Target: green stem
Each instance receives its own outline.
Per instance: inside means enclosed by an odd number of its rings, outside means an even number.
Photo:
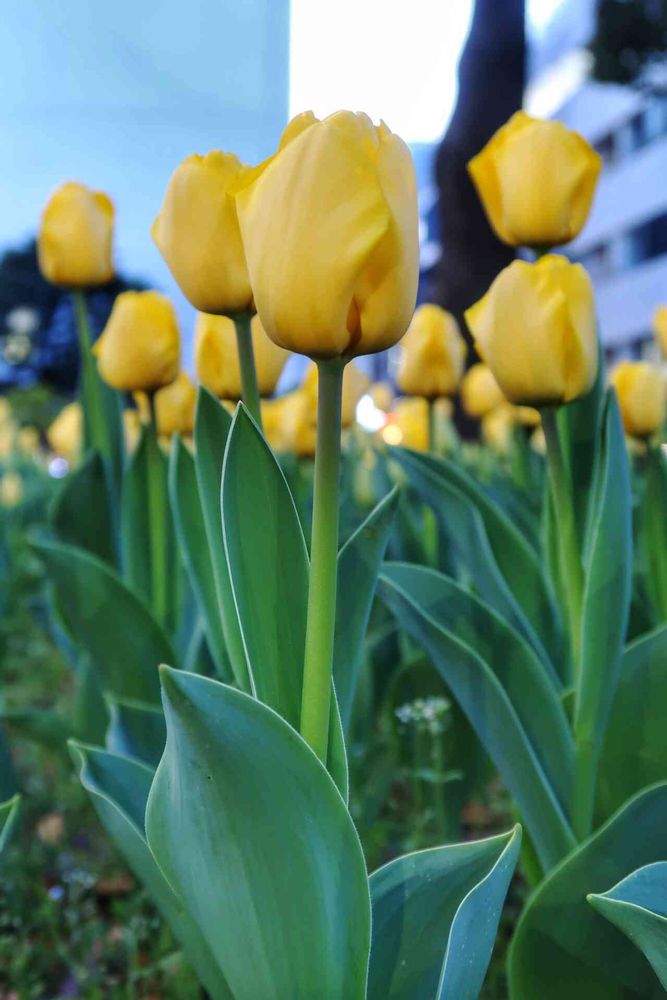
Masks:
[[[159,446],[154,393],[149,393],[151,421],[148,429],[147,451],[147,474],[148,506],[150,541],[151,589],[152,603],[156,618],[162,625],[166,624],[169,608],[168,592],[167,539],[168,530],[165,467],[164,458]]]
[[[237,314],[234,319],[241,376],[243,401],[258,425],[262,429],[261,407],[251,332],[251,316],[245,312]]]
[[[572,829],[579,843],[586,839],[591,833],[593,822],[594,804],[597,779],[597,755],[593,741],[588,738],[582,738],[575,734],[575,783],[572,812]]]
[[[82,290],[74,290],[72,294],[80,354],[80,370],[81,396],[84,415],[84,436],[85,448],[94,447],[105,457],[110,458],[110,448],[101,397],[96,382],[99,378],[91,349],[91,334],[86,305],[85,294]]]
[[[428,441],[429,453],[436,454],[437,430],[437,423],[436,400],[432,398],[427,399],[428,411]]]
[[[321,760],[326,764],[331,694],[336,603],[339,514],[339,488],[341,437],[341,401],[344,364],[338,360],[318,363],[318,391],[317,442],[315,463],[311,554],[301,716],[301,733]]]

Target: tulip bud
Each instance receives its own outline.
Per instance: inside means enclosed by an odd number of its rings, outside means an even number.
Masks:
[[[40,443],[40,435],[38,429],[33,426],[25,426],[19,429],[17,436],[17,446],[19,451],[26,456],[33,456],[39,451]]]
[[[392,409],[394,395],[392,387],[389,382],[375,382],[370,386],[369,393],[376,408],[386,413]]]
[[[568,403],[585,394],[593,385],[598,370],[598,349],[592,285],[583,267],[557,255],[546,255],[534,263],[518,260],[501,271],[484,297],[467,311],[465,315],[479,354],[488,365],[506,398],[516,404],[536,407]]]
[[[492,228],[502,241],[512,246],[552,247],[572,240],[578,235],[588,216],[602,164],[601,158],[583,137],[556,121],[543,121],[518,111],[496,133],[478,155],[469,162],[468,168]]]
[[[647,362],[624,361],[619,363],[611,374],[610,381],[617,394],[623,425],[627,434],[639,438],[647,438],[661,429],[666,417],[667,389],[664,376],[658,367]]]
[[[376,128],[366,115],[340,111],[320,122],[310,113],[291,121],[282,137],[280,151],[239,186],[237,201],[240,226],[256,304],[268,336],[283,347],[318,359],[349,357],[384,350],[398,341],[407,328],[414,307],[418,275],[418,221],[414,167],[408,147],[383,124]]]
[[[169,438],[177,433],[185,436],[193,434],[197,391],[195,386],[185,371],[181,371],[174,381],[158,391],[155,395],[155,410],[158,436]]]
[[[201,313],[197,316],[195,335],[195,363],[197,379],[219,398],[235,400],[242,398],[242,381],[234,320],[224,316],[218,316]],[[251,320],[251,334],[259,393],[263,396],[269,396],[273,394],[289,354],[268,338],[257,315]]]
[[[503,403],[485,415],[481,422],[481,433],[483,441],[490,447],[501,454],[507,454],[511,448],[515,424],[515,410],[510,404]]]
[[[281,416],[283,425],[283,438],[284,450],[290,451],[300,457],[314,457],[316,445],[317,412],[316,401],[309,392],[300,389],[283,397],[284,403]]]
[[[83,415],[80,403],[75,401],[66,405],[47,429],[46,434],[49,445],[54,452],[67,460],[69,464],[74,464],[80,456],[83,439]]]
[[[234,154],[214,151],[202,156],[193,154],[183,161],[172,176],[161,208],[151,230],[154,241],[183,293],[195,308],[205,313],[228,314],[249,310],[252,304],[252,294],[239,227],[236,204],[232,190],[251,169],[241,164]]]
[[[397,400],[391,421],[383,430],[383,437],[387,443],[422,451],[429,451],[429,410],[427,400],[421,397],[408,397]]]
[[[667,357],[667,304],[657,308],[653,317],[653,325],[655,336],[664,356]]]
[[[489,367],[482,363],[475,363],[466,373],[462,380],[460,389],[462,406],[468,415],[479,420],[504,402],[505,398]]]
[[[0,477],[0,506],[7,508],[11,508],[17,506],[21,501],[23,497],[23,482],[21,477],[17,472],[9,471]]]
[[[178,375],[180,359],[180,338],[175,312],[168,298],[155,291],[124,292],[116,298],[106,327],[92,349],[98,360],[98,368],[101,378],[116,390],[129,392],[141,390],[151,392],[171,383]]]
[[[466,347],[455,318],[448,312],[436,305],[424,304],[416,310],[402,344],[397,379],[398,388],[407,395],[424,397],[428,399],[452,395],[457,389],[464,367]]]
[[[66,181],[53,193],[43,212],[38,237],[38,260],[40,269],[45,279],[55,285],[73,288],[95,287],[109,282],[113,278],[112,250],[114,206],[105,193],[93,191],[81,184]]]

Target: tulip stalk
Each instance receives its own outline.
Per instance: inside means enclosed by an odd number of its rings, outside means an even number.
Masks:
[[[344,362],[335,360],[318,362],[317,440],[315,457],[311,556],[301,712],[301,734],[321,760],[326,764],[331,698],[336,602],[339,519],[339,489],[341,442],[341,411]]]
[[[110,457],[111,449],[99,385],[99,378],[91,349],[91,333],[84,291],[79,289],[72,292],[80,356],[81,374],[81,389],[84,417],[84,437],[85,447],[97,448],[105,457]]]
[[[234,316],[234,320],[240,368],[243,399],[244,403],[259,427],[263,429],[261,413],[261,407],[251,331],[251,318],[247,311]]]
[[[147,466],[147,498],[149,519],[151,590],[153,609],[159,622],[165,625],[169,611],[167,551],[168,516],[165,489],[163,457],[159,446],[155,400],[155,395],[152,391],[149,395],[150,415],[150,424],[147,430],[146,454]]]

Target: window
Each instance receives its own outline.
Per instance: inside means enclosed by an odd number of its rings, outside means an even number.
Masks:
[[[626,235],[627,245],[627,255],[626,260],[628,265],[632,266],[667,253],[667,213],[663,213],[629,231]]]

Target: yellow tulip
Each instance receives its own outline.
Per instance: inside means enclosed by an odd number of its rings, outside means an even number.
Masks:
[[[633,437],[644,438],[649,437],[661,428],[666,418],[667,389],[664,376],[658,367],[647,362],[624,361],[619,363],[611,374],[610,381],[616,391],[625,432]]]
[[[316,402],[310,392],[300,389],[283,396],[283,407],[281,416],[283,429],[283,450],[289,451],[300,457],[313,457],[315,453],[317,420]]]
[[[279,452],[288,450],[286,444],[284,423],[288,397],[286,395],[271,399],[261,399],[261,412],[264,436],[273,450]]]
[[[80,456],[83,439],[83,415],[80,403],[74,401],[65,406],[48,428],[46,434],[49,445],[54,452],[67,460],[70,464],[74,464]]]
[[[567,403],[583,395],[592,387],[598,368],[598,349],[592,284],[583,267],[557,255],[546,255],[534,263],[516,260],[499,274],[484,297],[467,311],[465,315],[479,354],[488,365],[506,398],[515,404],[535,407]]]
[[[655,336],[664,356],[667,357],[667,305],[663,305],[656,309],[653,316],[653,325]]]
[[[0,505],[6,508],[15,507],[20,503],[23,497],[23,482],[21,477],[17,472],[9,471],[4,474],[0,479]]]
[[[242,383],[236,336],[236,329],[233,320],[227,317],[198,313],[195,331],[195,363],[197,379],[219,398],[235,400],[242,398]],[[251,334],[259,392],[261,396],[269,396],[273,394],[289,354],[267,337],[259,318],[256,314],[251,321]]]
[[[153,238],[182,292],[195,308],[205,313],[228,314],[251,309],[252,294],[240,231],[233,189],[251,169],[241,164],[234,154],[214,151],[202,156],[193,154],[183,161],[172,176],[161,208],[151,230]]]
[[[123,410],[123,425],[125,448],[127,454],[132,455],[138,445],[143,422],[141,415],[139,408],[127,408]]]
[[[17,442],[18,450],[27,456],[33,455],[39,450],[40,440],[39,432],[35,426],[25,426],[18,431],[17,438]]]
[[[469,162],[468,169],[480,197],[491,226],[502,241],[513,246],[551,247],[570,241],[578,235],[588,217],[602,163],[601,158],[583,137],[556,121],[543,121],[518,111],[495,134],[480,153]]]
[[[385,412],[389,412],[392,409],[394,396],[393,390],[391,384],[385,381],[373,383],[370,387],[368,391],[376,408]]]
[[[405,397],[397,401],[390,421],[382,431],[383,438],[388,444],[397,445],[421,451],[429,451],[429,412],[428,403],[424,397]]]
[[[0,398],[0,426],[13,421],[12,408],[7,398]]]
[[[150,392],[169,384],[177,377],[180,364],[180,337],[174,308],[168,298],[155,291],[123,292],[116,299],[105,329],[93,348],[93,353],[97,356],[99,373],[103,380],[117,390],[129,392],[140,390]]]
[[[460,387],[462,405],[467,414],[473,418],[480,419],[500,405],[505,402],[505,398],[492,372],[488,366],[482,363],[477,363],[472,365],[463,378]]]
[[[524,406],[514,406],[515,422],[525,427],[538,427],[541,423],[541,416],[540,411],[532,407]]]
[[[493,449],[501,454],[505,454],[510,450],[515,424],[515,411],[511,405],[505,403],[498,406],[483,417],[481,423],[481,432],[483,440]]]
[[[238,186],[237,202],[240,225],[256,305],[268,336],[282,347],[320,360],[378,352],[395,344],[405,332],[414,308],[418,275],[418,220],[414,166],[407,145],[383,124],[376,128],[366,115],[341,111],[319,122],[310,112],[292,121],[283,135],[279,152]]]
[[[435,304],[424,304],[416,310],[405,337],[401,343],[397,382],[399,389],[407,395],[424,397],[428,399],[451,395],[455,392],[463,372],[466,351],[466,347],[455,318],[448,312]]]
[[[158,435],[168,438],[177,433],[186,436],[192,434],[194,427],[195,412],[197,389],[185,371],[181,371],[174,381],[158,391],[155,395],[155,410]]]
[[[106,194],[93,191],[80,183],[66,182],[53,193],[43,212],[38,237],[38,259],[41,272],[47,281],[59,286],[77,288],[95,287],[109,282],[113,276],[112,249],[114,218],[114,206]]]

